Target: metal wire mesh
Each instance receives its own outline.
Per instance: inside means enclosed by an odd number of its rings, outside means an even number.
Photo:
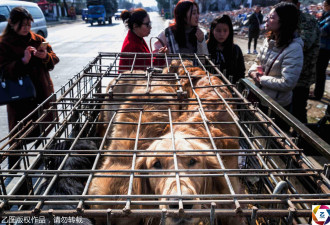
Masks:
[[[329,165],[320,168],[313,164],[288,134],[284,132],[256,105],[246,99],[247,87],[242,91],[230,82],[230,76],[225,77],[207,56],[169,54],[162,58],[151,54],[100,53],[97,57],[50,98],[51,107],[45,110],[42,104],[11,131],[8,139],[2,142],[1,151],[2,168],[0,176],[1,188],[0,213],[3,218],[11,216],[42,216],[53,223],[58,216],[92,218],[101,223],[114,221],[118,218],[133,218],[133,223],[141,220],[149,224],[170,224],[176,222],[187,224],[199,223],[208,224],[224,223],[228,217],[240,217],[246,224],[286,224],[311,222],[311,205],[329,204]],[[202,69],[209,81],[208,85],[198,86],[193,80],[200,77],[189,72],[189,66],[180,66],[185,75],[170,70],[173,59],[183,63],[185,59]],[[114,181],[114,184],[102,183],[111,187],[121,182],[125,192],[90,194],[90,186],[94,179]],[[180,127],[200,128],[202,135],[185,134],[183,138],[176,136]],[[203,143],[204,148],[178,148],[177,141],[181,138],[188,142]],[[126,68],[130,73],[118,73],[119,57],[132,59],[132,63]],[[328,159],[329,147],[312,135],[307,139],[319,143],[318,150]],[[220,183],[206,183],[220,178],[223,192],[206,192]],[[173,191],[165,192],[158,190],[165,187],[165,180],[174,180]],[[6,168],[6,158],[16,156],[17,162],[12,168]],[[70,162],[80,157],[89,162],[88,166],[79,161],[79,166],[70,167]],[[155,141],[168,143],[169,148],[149,148]],[[216,98],[208,98],[200,95],[202,88],[215,93]],[[240,144],[233,148],[219,147],[219,143],[229,141]],[[136,61],[149,59],[150,65],[139,65],[139,71],[134,70]],[[227,120],[214,120],[208,116],[213,114],[229,116]],[[214,135],[214,126],[227,129],[224,135]],[[133,130],[130,136],[114,135],[119,128],[124,131]],[[208,167],[200,162],[215,158],[216,166]],[[166,74],[153,66],[160,64],[157,60],[165,62]],[[96,144],[94,149],[89,142],[87,148],[78,144],[82,141],[92,141]],[[184,190],[185,186],[196,186],[199,191],[191,192]],[[274,108],[273,102],[263,99],[269,108]],[[233,167],[227,168],[229,160],[236,160]],[[222,81],[221,85],[210,82],[214,78]],[[106,169],[102,165],[108,161],[113,165]],[[224,96],[221,90],[229,90],[230,96]],[[235,127],[239,133],[231,133],[229,127]],[[67,146],[60,148],[53,146],[65,142]],[[146,167],[137,167],[144,158]],[[47,115],[52,115],[53,121],[47,121]],[[183,114],[189,115],[185,120],[180,119]],[[124,147],[118,147],[117,143],[125,143]],[[136,186],[137,181],[140,185],[140,191]],[[192,120],[191,115],[195,115],[197,119]],[[253,90],[253,84],[247,89]],[[152,132],[144,134],[147,129]]]

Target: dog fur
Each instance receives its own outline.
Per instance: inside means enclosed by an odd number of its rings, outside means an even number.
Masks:
[[[204,122],[196,104],[188,104],[188,111],[174,117],[174,122],[193,122],[190,124],[175,124],[172,128],[168,125],[158,124],[139,135],[139,137],[153,137],[158,136],[161,140],[149,141],[145,142],[141,141],[138,142],[138,149],[146,149],[146,153],[140,153],[136,163],[135,169],[155,169],[155,165],[160,164],[162,169],[174,169],[174,164],[173,157],[156,157],[147,155],[156,154],[162,150],[172,150],[173,144],[178,152],[177,155],[179,169],[221,169],[219,161],[216,156],[191,156],[186,152],[179,150],[202,150],[209,149],[211,152],[198,152],[201,154],[213,154],[213,147],[210,139],[200,139],[200,137],[208,137],[207,131],[204,125],[199,122]],[[229,121],[233,120],[223,104],[219,104],[221,100],[215,90],[224,98],[231,98],[232,96],[227,87],[211,87],[205,88],[205,86],[220,86],[224,83],[216,76],[210,76],[204,71],[197,67],[193,67],[191,62],[185,61],[186,70],[183,70],[183,64],[179,64],[173,60],[173,66],[163,72],[169,72],[178,73],[182,76],[181,83],[189,98],[196,98],[196,94],[202,100],[204,112],[206,117],[210,122]],[[180,177],[181,191],[183,195],[208,194],[225,194],[230,192],[223,177],[202,177]],[[133,185],[132,194],[140,194],[177,195],[177,190],[176,179],[172,177],[168,178],[133,178]],[[128,178],[104,177],[95,177],[89,188],[89,195],[126,195],[128,190]],[[216,124],[208,123],[208,127],[213,137],[239,136],[239,131],[235,124]],[[131,169],[131,161],[123,157],[106,157],[101,168],[103,170],[127,170]],[[215,138],[214,141],[216,149],[239,149],[239,145],[237,139],[219,139]],[[136,130],[126,128],[117,123],[112,133],[113,137],[136,137]],[[127,141],[113,140],[109,149],[123,149],[130,150],[134,149],[134,141]],[[238,168],[237,157],[233,156],[220,157],[226,168]],[[166,224],[197,224],[199,219],[174,219],[168,218]],[[138,113],[134,113],[128,116],[124,114],[117,116],[116,121],[138,122]],[[221,219],[222,224],[244,224],[244,218],[238,217]],[[111,221],[117,224],[140,224],[141,220],[125,218]],[[241,192],[241,185],[237,177],[231,177],[230,180],[236,194]],[[149,115],[155,122],[164,121],[161,118],[168,120],[168,115],[153,115]],[[123,208],[120,206],[114,206],[96,205],[91,208]],[[185,77],[187,70],[192,77],[194,91],[191,89],[190,80]],[[169,205],[160,205],[160,208],[169,208]],[[202,206],[193,204],[193,208],[198,208]],[[208,102],[214,102],[214,104],[205,104],[206,100]],[[141,120],[147,122],[148,116]],[[103,225],[104,221],[99,220],[98,223]],[[171,139],[174,134],[175,142]],[[170,174],[163,171],[162,174]],[[164,202],[167,199],[159,199]],[[230,107],[234,110],[234,105]],[[105,173],[110,175],[115,173]],[[135,91],[138,93],[138,87]],[[158,154],[167,154],[162,152]],[[219,206],[223,208],[227,206]],[[149,221],[146,217],[145,221]]]
[[[48,195],[81,195],[83,192],[87,178],[83,177],[59,177],[55,182],[48,193]],[[94,161],[95,157],[89,156],[69,156],[66,161],[62,169],[63,170],[87,170],[92,168]],[[86,150],[85,154],[89,154],[88,150],[96,150],[98,149],[96,145],[93,141],[80,140],[75,143],[72,149],[72,153],[78,153],[73,150]],[[51,156],[46,158],[46,163],[45,167],[51,170],[57,170],[62,163],[65,156]],[[55,154],[57,150],[69,150],[73,142],[71,141],[65,141],[51,145],[48,149],[53,149]],[[76,205],[44,205],[42,210],[55,209],[62,209],[72,210],[76,208]],[[37,194],[43,194],[48,187],[50,183],[50,179],[47,179],[41,186]],[[86,218],[82,218],[83,224],[89,225],[93,224],[90,219]],[[58,224],[82,224],[77,222],[78,223],[55,223]],[[38,222],[33,224],[39,224]]]

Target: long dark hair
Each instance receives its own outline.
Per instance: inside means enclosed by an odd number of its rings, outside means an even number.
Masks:
[[[21,7],[16,7],[11,10],[7,25],[2,34],[2,38],[3,37],[7,35],[11,32],[17,32],[13,30],[12,25],[19,23],[18,24],[18,30],[20,30],[25,19],[32,22],[34,21],[32,16],[25,8]]]
[[[216,51],[218,42],[217,41],[214,36],[213,32],[217,25],[221,23],[224,24],[228,25],[229,31],[229,35],[227,39],[225,40],[224,44],[224,48],[232,50],[233,48],[234,40],[233,42],[234,36],[232,21],[228,15],[224,15],[222,16],[217,18],[212,21],[210,28],[210,33],[209,38],[207,42],[207,44],[209,52],[211,55],[215,53]]]
[[[174,37],[180,48],[181,47],[185,47],[186,45],[185,33],[186,17],[187,13],[191,8],[191,12],[190,17],[191,18],[193,6],[195,5],[197,7],[197,11],[199,14],[199,8],[197,3],[192,0],[180,0],[177,4],[174,10],[174,12],[175,24],[171,27],[174,35]],[[189,41],[195,48],[197,45],[197,37],[195,36],[196,30],[197,29],[193,29],[191,33],[189,35]]]
[[[131,11],[126,10],[122,11],[121,16],[121,18],[126,25],[130,30],[133,30],[134,24],[137,24],[138,27],[142,26],[144,18],[148,16],[148,15],[147,11],[141,8],[138,8]]]
[[[275,6],[275,11],[277,14],[279,18],[279,23],[280,25],[277,40],[272,32],[267,36],[271,39],[274,39],[276,42],[277,47],[285,47],[289,45],[293,40],[295,37],[295,33],[298,27],[298,24],[299,12],[296,6],[292,3],[284,2],[282,2],[276,5]]]

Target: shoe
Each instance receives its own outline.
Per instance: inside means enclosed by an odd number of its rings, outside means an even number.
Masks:
[[[248,50],[247,54],[251,54],[250,50]]]
[[[259,53],[255,50],[254,49],[253,54],[257,54]]]

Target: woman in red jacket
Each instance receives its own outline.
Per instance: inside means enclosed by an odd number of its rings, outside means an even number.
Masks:
[[[134,63],[134,56],[136,55],[131,53],[150,53],[149,48],[144,39],[144,38],[150,34],[151,28],[151,23],[150,18],[147,12],[143,8],[139,8],[131,11],[126,10],[121,13],[121,18],[128,28],[129,30],[123,44],[121,52],[127,52],[127,54],[122,54],[119,63],[119,72],[130,70],[145,70],[146,68],[151,66],[151,60],[150,56],[147,56],[143,54],[137,54]]]

